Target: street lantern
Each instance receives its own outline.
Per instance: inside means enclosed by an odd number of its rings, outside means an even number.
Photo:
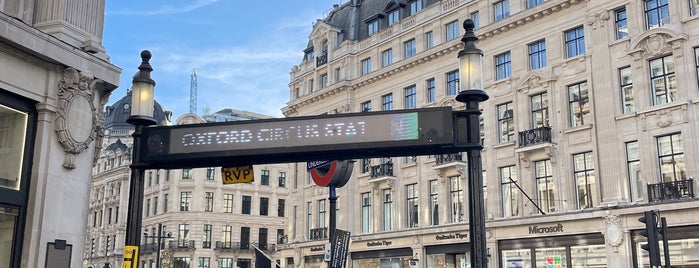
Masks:
[[[131,250],[137,255],[140,244],[140,232],[142,224],[144,188],[144,172],[146,165],[140,162],[140,147],[143,128],[147,126],[155,125],[157,121],[153,118],[154,104],[154,93],[155,81],[151,79],[150,74],[153,70],[149,62],[151,55],[150,51],[144,49],[141,53],[142,62],[138,68],[139,70],[133,78],[132,92],[131,111],[130,116],[127,120],[128,123],[134,125],[135,129],[132,135],[133,139],[133,143],[132,162],[130,166],[131,172],[131,178],[129,190],[129,197],[126,227],[125,248]],[[138,262],[132,264],[134,268],[138,268]]]
[[[470,19],[466,19],[463,24],[465,33],[461,41],[465,43],[462,51],[458,52],[460,81],[460,91],[455,99],[465,104],[465,109],[462,113],[466,115],[463,119],[459,120],[459,132],[460,136],[466,136],[466,146],[468,169],[469,223],[470,247],[470,259],[471,267],[478,268],[486,268],[488,255],[486,239],[484,199],[481,150],[483,149],[480,138],[480,114],[479,103],[489,99],[488,95],[483,91],[482,70],[483,52],[474,45],[478,39],[474,33],[475,23]]]

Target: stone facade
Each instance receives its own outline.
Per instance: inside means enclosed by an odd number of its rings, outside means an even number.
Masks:
[[[669,224],[672,255],[682,255],[684,243],[697,243],[698,229],[696,189],[699,159],[696,115],[699,107],[699,36],[694,29],[699,28],[696,1],[673,1],[658,8],[645,8],[646,1],[584,1],[580,0],[510,1],[418,1],[354,0],[335,7],[326,17],[315,22],[303,60],[290,70],[290,101],[282,110],[287,117],[298,116],[448,106],[457,111],[465,108],[454,100],[458,83],[458,52],[461,48],[462,20],[473,17],[477,25],[478,46],[484,53],[484,89],[491,98],[481,105],[487,237],[491,267],[526,267],[528,257],[537,267],[555,261],[607,265],[602,267],[631,267],[647,265],[647,253],[638,247],[642,241],[637,231],[645,227],[637,219],[647,210],[658,210]],[[351,266],[366,267],[395,261],[406,267],[416,259],[418,267],[448,266],[467,258],[468,238],[457,234],[468,234],[466,165],[460,155],[403,157],[356,161],[352,180],[338,191],[338,228],[352,232]],[[304,185],[291,191],[299,219],[291,229],[290,242],[281,254],[288,267],[321,267],[323,239],[316,239],[311,230],[327,226],[316,205],[327,197],[327,189],[315,187],[309,179],[299,179]],[[378,20],[377,32],[352,34],[350,29],[370,27]],[[420,3],[423,9],[411,14],[413,3]],[[388,20],[397,9],[399,20],[393,23]],[[516,261],[512,254],[529,256]]]
[[[0,194],[2,235],[0,267],[42,267],[47,263],[55,263],[64,267],[80,267],[84,243],[90,173],[101,137],[104,124],[101,113],[112,90],[116,88],[121,70],[110,63],[102,45],[102,24],[104,20],[104,1],[65,1],[32,0],[28,1],[0,1],[0,90],[3,111],[2,144],[3,179],[17,182],[17,187],[1,187]],[[12,120],[10,114],[22,117],[27,121]],[[18,173],[11,178],[4,177],[14,170]]]

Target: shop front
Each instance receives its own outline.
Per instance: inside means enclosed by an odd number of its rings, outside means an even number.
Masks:
[[[699,268],[699,225],[690,225],[686,226],[668,227],[667,230],[670,261],[671,267],[695,268]],[[633,244],[634,267],[649,267],[649,256],[646,250],[640,248],[647,243],[646,238],[640,235],[640,230],[633,230],[631,239]],[[660,237],[660,254],[661,266],[665,268],[665,257],[664,248],[661,236]]]
[[[407,248],[402,248],[379,250],[356,252],[352,252],[351,255],[353,267],[358,268],[406,268],[410,267],[410,261],[413,256],[413,252],[411,248],[405,247]]]
[[[425,267],[430,268],[470,268],[470,246],[468,242],[468,233],[464,232],[449,232],[445,233],[431,234],[423,236],[425,255]]]

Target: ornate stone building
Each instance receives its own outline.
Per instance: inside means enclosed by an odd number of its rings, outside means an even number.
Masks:
[[[161,237],[160,257],[163,267],[193,267],[250,268],[254,263],[253,245],[262,249],[270,256],[277,256],[277,245],[285,243],[286,239],[288,187],[287,178],[291,173],[290,165],[286,164],[253,166],[255,181],[250,183],[227,185],[222,184],[220,167],[162,170],[145,170],[143,230],[144,236],[141,240],[139,267],[155,268],[158,256],[158,242],[157,235]],[[106,109],[104,149],[93,170],[93,181],[89,200],[90,205],[83,267],[101,268],[106,263],[118,268],[122,265],[128,202],[133,127],[127,123],[131,97],[130,93]],[[177,125],[188,124],[270,118],[261,114],[231,109],[224,109],[202,117],[192,114],[181,115],[176,121]],[[171,114],[156,103],[154,118],[162,125],[169,125]]]
[[[491,98],[481,105],[487,237],[490,267],[627,267],[648,267],[648,253],[640,247],[647,242],[638,232],[646,226],[638,220],[644,211],[657,210],[667,221],[671,265],[699,266],[699,226],[696,194],[699,157],[699,81],[699,19],[696,0],[586,0],[351,0],[337,6],[314,24],[302,61],[290,70],[290,100],[282,112],[288,117],[296,116],[448,106],[460,111],[465,108],[453,98],[459,92],[457,52],[461,49],[462,22],[469,17],[477,24],[478,47],[484,51],[484,88]],[[338,190],[338,228],[352,232],[349,260],[352,267],[469,267],[468,209],[465,170],[469,167],[461,154],[357,160],[350,183]],[[327,189],[315,186],[305,173],[300,173],[299,186],[291,189],[292,220],[289,242],[280,255],[287,267],[322,267],[327,225]]]
[[[91,168],[99,151],[103,132],[102,112],[110,94],[117,86],[121,70],[110,62],[102,43],[105,0],[27,0],[23,1],[0,1],[0,90],[0,267],[43,267],[48,263],[63,267],[81,267],[84,242]]]

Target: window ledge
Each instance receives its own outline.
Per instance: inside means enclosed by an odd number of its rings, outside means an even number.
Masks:
[[[493,148],[496,149],[512,146],[514,146],[516,142],[514,140],[512,141],[504,142],[499,144],[493,145]]]
[[[585,125],[574,127],[564,130],[563,131],[564,134],[574,133],[575,132],[591,129],[593,125],[594,124],[585,124]]]

